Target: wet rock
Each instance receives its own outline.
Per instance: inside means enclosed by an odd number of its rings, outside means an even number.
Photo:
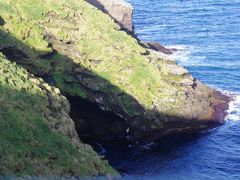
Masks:
[[[156,42],[149,42],[145,44],[147,44],[147,46],[148,46],[152,49],[157,50],[155,51],[159,51],[165,54],[173,54],[173,52],[177,51],[174,49],[169,49],[161,45],[160,43]]]
[[[165,68],[166,68],[169,73],[179,76],[182,75],[190,73],[183,67],[175,64],[166,64]]]

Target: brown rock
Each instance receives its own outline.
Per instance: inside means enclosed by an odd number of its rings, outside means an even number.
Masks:
[[[109,15],[118,22],[123,29],[133,33],[133,26],[132,19],[133,9],[131,5],[123,0],[87,0],[87,2],[88,2],[96,7],[100,10]]]
[[[229,106],[229,102],[231,101],[231,98],[227,96],[224,95],[218,91],[214,90],[213,90],[212,94],[212,98],[213,100],[211,102],[211,106],[213,110],[214,108],[214,112],[212,116],[213,118],[213,120],[217,121],[221,120],[222,124],[224,119],[224,118],[227,114],[226,108],[227,110]]]
[[[166,54],[173,54],[174,51],[177,51],[174,49],[171,50],[161,45],[160,43],[156,42],[148,42],[147,44],[150,48],[163,53]]]

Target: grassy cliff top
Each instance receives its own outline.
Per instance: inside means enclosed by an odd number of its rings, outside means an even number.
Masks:
[[[212,122],[223,121],[224,113],[220,116],[217,109],[223,104],[228,104],[219,95],[214,96],[212,90],[191,76],[186,69],[178,65],[173,61],[163,58],[158,52],[141,47],[136,39],[120,29],[109,16],[103,13],[83,0],[0,0],[0,51],[9,59],[19,64],[32,73],[43,78],[59,88],[62,93],[81,97],[97,103],[104,110],[109,110],[122,117],[127,126],[133,129],[132,136],[138,138],[138,136],[150,136],[155,133],[159,136],[182,132],[191,132],[208,128]],[[224,111],[228,106],[224,106],[220,111]]]
[[[151,109],[154,107],[153,103],[156,102],[163,105],[167,112],[171,112],[173,108],[177,108],[183,105],[184,97],[180,96],[173,101],[171,97],[177,93],[181,87],[173,85],[166,79],[172,79],[177,82],[182,79],[168,72],[167,68],[168,64],[163,61],[152,61],[142,54],[147,51],[140,46],[135,39],[120,30],[119,26],[114,23],[112,19],[87,3],[82,0],[66,0],[56,1],[52,0],[46,1],[26,0],[22,1],[18,0],[4,1],[6,0],[0,0],[1,15],[6,23],[2,28],[4,32],[7,32],[22,43],[14,43],[31,58],[36,59],[30,63],[38,67],[36,69],[47,72],[51,70],[50,63],[55,62],[55,78],[59,88],[65,92],[79,95],[83,97],[88,96],[84,88],[78,85],[79,81],[74,86],[69,88],[66,82],[69,78],[74,82],[76,78],[69,77],[66,71],[72,72],[74,67],[78,66],[105,80],[113,87],[108,86],[101,81],[97,81],[92,84],[88,81],[85,85],[95,90],[116,96],[123,92],[135,99],[146,109]],[[39,58],[39,54],[45,54],[53,51],[49,44],[48,39],[44,38],[46,34],[64,43],[70,50],[68,52],[58,47],[53,47],[59,51],[62,56],[54,56],[47,60]],[[121,98],[126,111],[132,111],[127,98]],[[3,38],[0,41],[5,46],[13,41],[11,38]],[[23,48],[23,47],[24,44],[31,49]],[[68,60],[64,59],[62,55],[67,56]],[[138,112],[132,112],[133,114]]]

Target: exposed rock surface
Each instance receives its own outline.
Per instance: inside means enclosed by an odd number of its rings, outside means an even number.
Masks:
[[[103,12],[108,14],[113,18],[120,24],[122,28],[130,32],[133,32],[133,25],[132,21],[133,9],[131,5],[125,1],[123,0],[86,0],[93,5]]]
[[[23,6],[18,1],[14,1],[14,7],[6,1],[0,1],[0,7],[8,7],[1,9],[1,15],[5,22],[1,32],[0,49],[9,59],[23,66],[33,73],[44,77],[54,84],[64,93],[83,98],[96,103],[104,110],[113,112],[124,120],[124,124],[127,139],[143,141],[154,140],[166,135],[175,133],[203,131],[217,126],[223,123],[228,105],[228,97],[206,86],[191,76],[186,69],[176,64],[175,61],[164,58],[159,52],[145,49],[138,44],[137,40],[123,32],[107,15],[97,10],[83,0],[58,2],[51,0],[44,3],[34,0],[25,2],[29,6]],[[29,8],[34,5],[35,8],[42,6],[40,11]],[[98,132],[102,131],[100,126]]]
[[[149,42],[145,44],[150,48],[154,50],[159,51],[165,54],[174,54],[172,53],[178,50],[174,49],[169,49],[161,45],[160,43],[156,42]]]
[[[0,176],[26,175],[43,176],[55,176],[70,175],[81,176],[114,175],[116,173],[105,161],[101,160],[91,147],[81,142],[80,141],[76,132],[74,123],[69,116],[69,104],[65,97],[61,95],[59,89],[52,87],[45,83],[42,79],[36,78],[25,70],[10,62],[0,54],[0,143]]]

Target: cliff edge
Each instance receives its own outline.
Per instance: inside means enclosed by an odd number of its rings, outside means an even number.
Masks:
[[[115,121],[109,122],[108,136],[122,134],[122,137],[132,141],[144,141],[155,140],[163,136],[176,133],[204,131],[222,124],[228,108],[228,97],[206,86],[195,78],[185,69],[172,60],[165,58],[159,52],[145,48],[139,45],[137,40],[123,31],[111,18],[83,0],[75,1],[56,1],[50,0],[44,3],[34,0],[25,0],[24,3],[15,0],[9,1],[0,0],[1,16],[3,21],[1,28],[0,51],[9,59],[22,66],[32,73],[43,78],[60,89],[65,94],[82,98],[95,103],[105,111],[110,111],[122,118],[121,122]],[[102,130],[98,126],[98,136],[104,137],[106,129]],[[92,128],[88,135],[93,135],[96,131]],[[89,125],[87,121],[81,120],[83,124]],[[102,125],[106,124],[102,119]]]
[[[123,0],[87,0],[87,2],[91,4],[100,10],[109,15],[121,26],[121,28],[128,32],[132,34],[134,33],[134,29],[132,20],[133,12],[133,8],[130,4]]]

